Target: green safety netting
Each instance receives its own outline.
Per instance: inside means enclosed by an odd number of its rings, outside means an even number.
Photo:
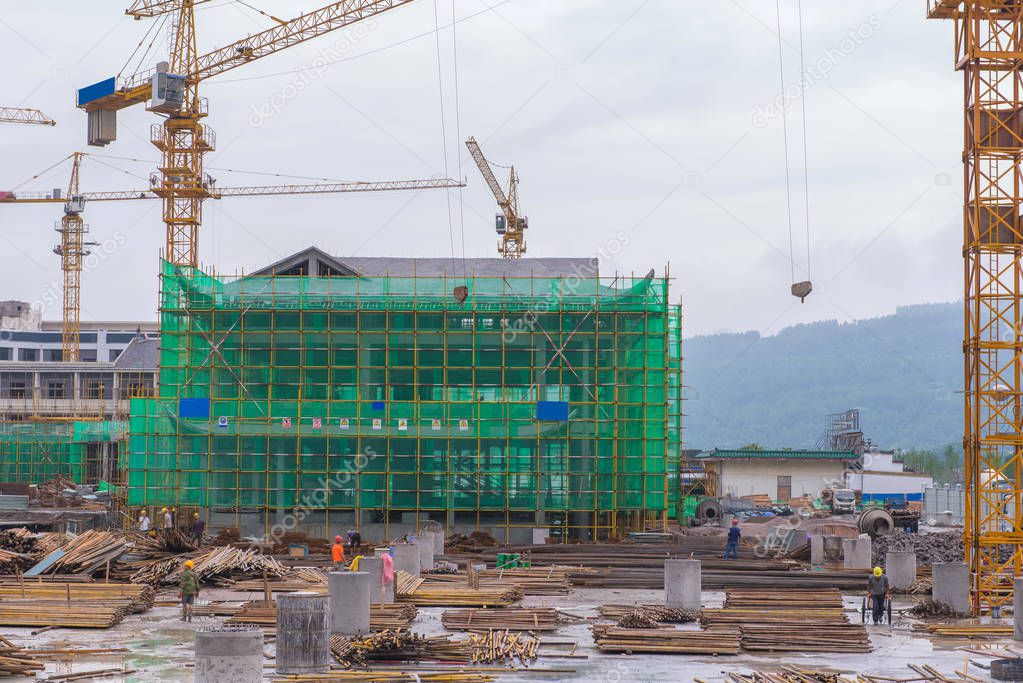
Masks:
[[[0,423],[0,481],[38,483],[48,480],[59,474],[70,478],[77,482],[83,481],[89,444],[121,440],[125,433],[128,423],[119,421],[43,421],[35,422]]]
[[[550,278],[248,277],[226,280],[164,263],[162,288],[160,397],[132,400],[130,425],[129,504],[278,509],[312,507],[317,509],[551,511],[602,513],[624,510],[665,511],[677,497],[677,454],[681,442],[680,311],[667,301],[668,283],[665,278]],[[568,421],[537,421],[537,402],[568,402]],[[209,399],[208,416],[181,416],[181,399]],[[464,299],[454,291],[464,285]]]

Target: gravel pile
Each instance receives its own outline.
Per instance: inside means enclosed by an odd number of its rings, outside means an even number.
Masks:
[[[928,533],[922,534],[897,531],[891,535],[874,538],[872,544],[872,557],[874,566],[883,566],[886,553],[890,551],[900,551],[911,550],[915,552],[918,566],[928,566],[940,562],[963,562],[963,545],[961,532]]]

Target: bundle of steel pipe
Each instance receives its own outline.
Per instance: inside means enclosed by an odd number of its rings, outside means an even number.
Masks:
[[[606,652],[689,654],[700,655],[737,655],[740,651],[740,631],[734,628],[722,628],[700,631],[672,629],[631,629],[594,625],[593,630],[595,642],[599,650]]]

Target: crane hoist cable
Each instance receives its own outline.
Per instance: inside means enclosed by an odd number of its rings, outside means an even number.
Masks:
[[[777,31],[780,95],[783,136],[783,152],[785,172],[786,204],[791,285],[790,293],[804,302],[806,297],[812,292],[812,283],[809,279],[801,281],[796,280],[794,246],[791,176],[787,118],[787,104],[785,100],[786,89],[784,63],[784,42],[781,18],[781,0],[776,0],[776,23]],[[800,84],[804,77],[801,2],[798,0],[800,12]],[[805,168],[806,154],[805,99],[803,105],[803,147]],[[809,231],[808,219],[809,215],[808,208],[809,204],[807,195],[806,201],[807,211],[807,230]],[[807,271],[809,271],[809,250],[808,252]],[[804,191],[808,194],[808,184]]]

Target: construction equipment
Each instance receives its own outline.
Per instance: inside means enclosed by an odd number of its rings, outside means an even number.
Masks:
[[[41,125],[55,126],[56,122],[38,110],[25,108],[18,108],[0,107],[0,123],[15,123]]]
[[[60,191],[46,192],[0,192],[0,204],[21,204],[64,203],[64,216],[57,230],[61,235],[61,243],[52,250],[60,256],[64,280],[62,330],[62,360],[66,362],[80,361],[80,282],[83,258],[91,252],[87,248],[97,243],[83,241],[83,235],[89,231],[81,216],[86,202],[101,201],[124,201],[162,198],[156,189],[83,193],[79,191],[79,176],[81,159],[88,155],[76,152],[71,157],[73,161],[68,193],[62,198]],[[209,188],[209,198],[248,197],[417,190],[465,187],[463,183],[448,178],[393,181],[304,184]],[[154,178],[152,182],[158,187],[159,181]]]
[[[104,146],[117,139],[116,115],[119,110],[146,102],[148,110],[165,117],[164,124],[152,126],[150,140],[163,154],[159,183],[153,190],[164,202],[163,220],[166,226],[166,243],[164,258],[172,264],[197,267],[197,233],[202,221],[202,203],[212,196],[212,184],[204,172],[204,156],[215,148],[215,133],[202,123],[208,114],[207,101],[199,95],[199,85],[204,80],[316,37],[376,16],[388,10],[407,4],[413,0],[347,0],[335,2],[287,21],[274,18],[277,25],[203,55],[198,53],[195,6],[209,0],[135,0],[126,13],[137,19],[173,15],[172,38],[169,62],[160,62],[155,70],[139,72],[119,84],[118,78],[110,78],[78,90],[78,107],[88,113],[89,145]]]
[[[465,143],[498,203],[502,213],[497,214],[495,223],[497,234],[501,236],[497,251],[505,258],[511,259],[520,258],[526,251],[524,231],[528,228],[528,219],[520,214],[518,195],[518,177],[514,167],[510,167],[510,176],[507,194],[501,186],[496,177],[490,164],[484,156],[476,140],[471,136]]]
[[[881,620],[878,624],[888,623],[890,626],[892,623],[892,603],[891,598],[886,596],[885,603],[882,613]],[[861,622],[866,625],[869,615],[872,619],[872,607],[868,603],[868,597],[863,597],[861,607]]]
[[[885,502],[884,507],[885,511],[891,516],[894,528],[909,533],[917,533],[919,530],[919,524],[921,516],[920,512],[909,508],[908,503],[903,498],[888,498]]]
[[[928,0],[928,18],[954,21],[955,66],[964,76],[964,258],[965,354],[964,410],[965,490],[964,551],[970,574],[972,611],[976,614],[1012,603],[1014,578],[1023,572],[1023,377],[1018,362],[1023,352],[1023,278],[1018,277],[1023,264],[1023,186],[1019,181],[1019,165],[1023,152],[1023,92],[1018,85],[1023,75],[1023,4],[1017,0]],[[1010,483],[1007,491],[981,475],[986,470],[998,472]]]

